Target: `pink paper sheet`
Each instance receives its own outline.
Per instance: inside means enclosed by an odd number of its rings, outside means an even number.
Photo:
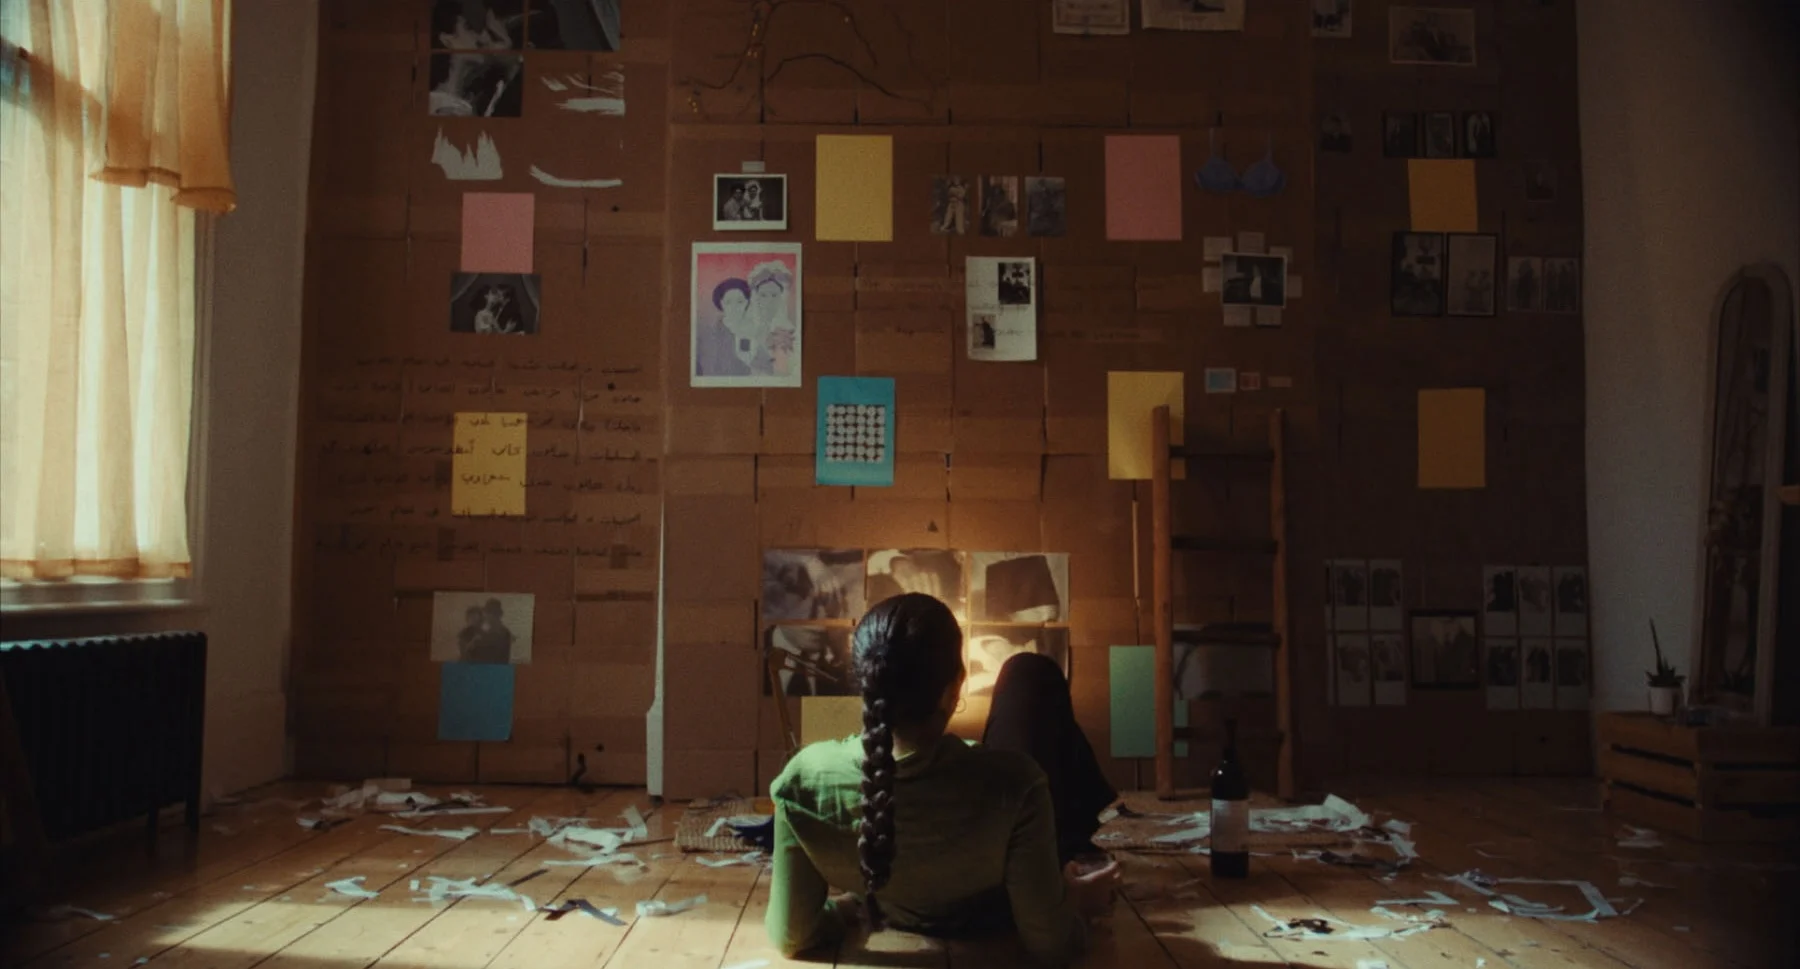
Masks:
[[[1182,237],[1181,154],[1179,137],[1171,135],[1108,135],[1106,139],[1106,236],[1111,241],[1179,241]]]
[[[533,269],[533,240],[535,216],[535,195],[531,193],[465,193],[463,197],[461,272],[482,272],[531,273]]]

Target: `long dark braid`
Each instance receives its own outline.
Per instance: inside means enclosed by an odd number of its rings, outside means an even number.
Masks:
[[[858,853],[866,891],[865,903],[872,928],[880,929],[885,921],[876,894],[887,885],[896,851],[894,808],[895,775],[894,732],[926,725],[937,712],[940,698],[962,673],[962,633],[953,615],[944,604],[927,595],[909,594],[891,598],[875,606],[862,620],[855,633],[854,668],[862,690],[863,708],[862,819],[858,827]]]

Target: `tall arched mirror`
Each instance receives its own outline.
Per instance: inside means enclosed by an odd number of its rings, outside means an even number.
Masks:
[[[1737,274],[1725,289],[1715,317],[1710,437],[1701,556],[1701,585],[1693,699],[1766,723],[1793,722],[1796,715],[1795,685],[1800,662],[1800,508],[1783,503],[1793,497],[1788,486],[1800,481],[1800,382],[1800,340],[1796,339],[1792,292],[1785,275],[1773,267],[1752,267]]]

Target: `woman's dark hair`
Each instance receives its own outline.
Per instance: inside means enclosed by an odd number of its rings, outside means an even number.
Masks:
[[[749,285],[743,279],[734,277],[723,281],[715,287],[712,297],[712,301],[716,309],[722,310],[722,301],[725,294],[730,291],[736,290],[742,293],[747,300],[751,297],[751,291]]]
[[[860,867],[865,882],[866,904],[872,927],[879,928],[884,920],[875,895],[889,880],[895,849],[894,792],[895,783],[894,730],[913,728],[930,721],[946,689],[962,674],[962,632],[948,606],[931,596],[914,593],[889,598],[871,608],[854,631],[853,668],[863,696],[862,819],[857,830]]]

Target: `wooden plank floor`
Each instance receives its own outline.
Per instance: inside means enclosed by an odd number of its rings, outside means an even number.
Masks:
[[[0,924],[0,965],[25,968],[150,966],[159,969],[689,969],[792,966],[766,943],[761,924],[767,901],[768,873],[751,867],[708,868],[678,854],[669,842],[681,805],[655,806],[642,790],[478,789],[510,813],[403,822],[422,827],[478,827],[483,832],[464,842],[380,830],[387,818],[369,815],[324,833],[298,827],[294,800],[318,788],[284,784],[208,818],[196,840],[172,828],[154,852],[126,841],[64,859],[58,900],[116,916],[107,922],[80,918]],[[1620,822],[1597,812],[1598,789],[1591,781],[1511,780],[1349,782],[1338,791],[1372,813],[1412,821],[1422,860],[1392,880],[1289,855],[1257,857],[1247,881],[1214,883],[1201,856],[1125,855],[1126,894],[1084,964],[1101,969],[1292,966],[1314,969],[1574,969],[1794,969],[1800,962],[1800,846],[1705,847],[1670,838],[1652,850],[1619,847]],[[1441,878],[1474,868],[1499,876],[1590,880],[1610,897],[1646,899],[1631,915],[1596,923],[1540,921],[1507,916]],[[612,826],[628,804],[646,813],[653,843],[636,849],[644,869],[543,866],[565,854],[530,835],[489,832],[522,827],[533,816],[585,815]],[[850,941],[809,965],[983,969],[1023,964],[1009,940],[940,942],[890,932]],[[1266,938],[1267,919],[1327,915],[1356,924],[1385,924],[1368,909],[1385,899],[1419,897],[1435,889],[1456,896],[1449,926],[1401,939],[1299,941]],[[621,911],[622,928],[575,913],[554,922],[515,903],[470,899],[433,905],[414,901],[410,883],[433,875],[509,882],[542,870],[518,888],[544,905],[574,897]],[[636,901],[676,901],[705,894],[706,904],[672,917],[635,919]],[[358,874],[379,897],[363,901],[329,892],[325,884]],[[1522,896],[1558,899],[1525,887]]]

